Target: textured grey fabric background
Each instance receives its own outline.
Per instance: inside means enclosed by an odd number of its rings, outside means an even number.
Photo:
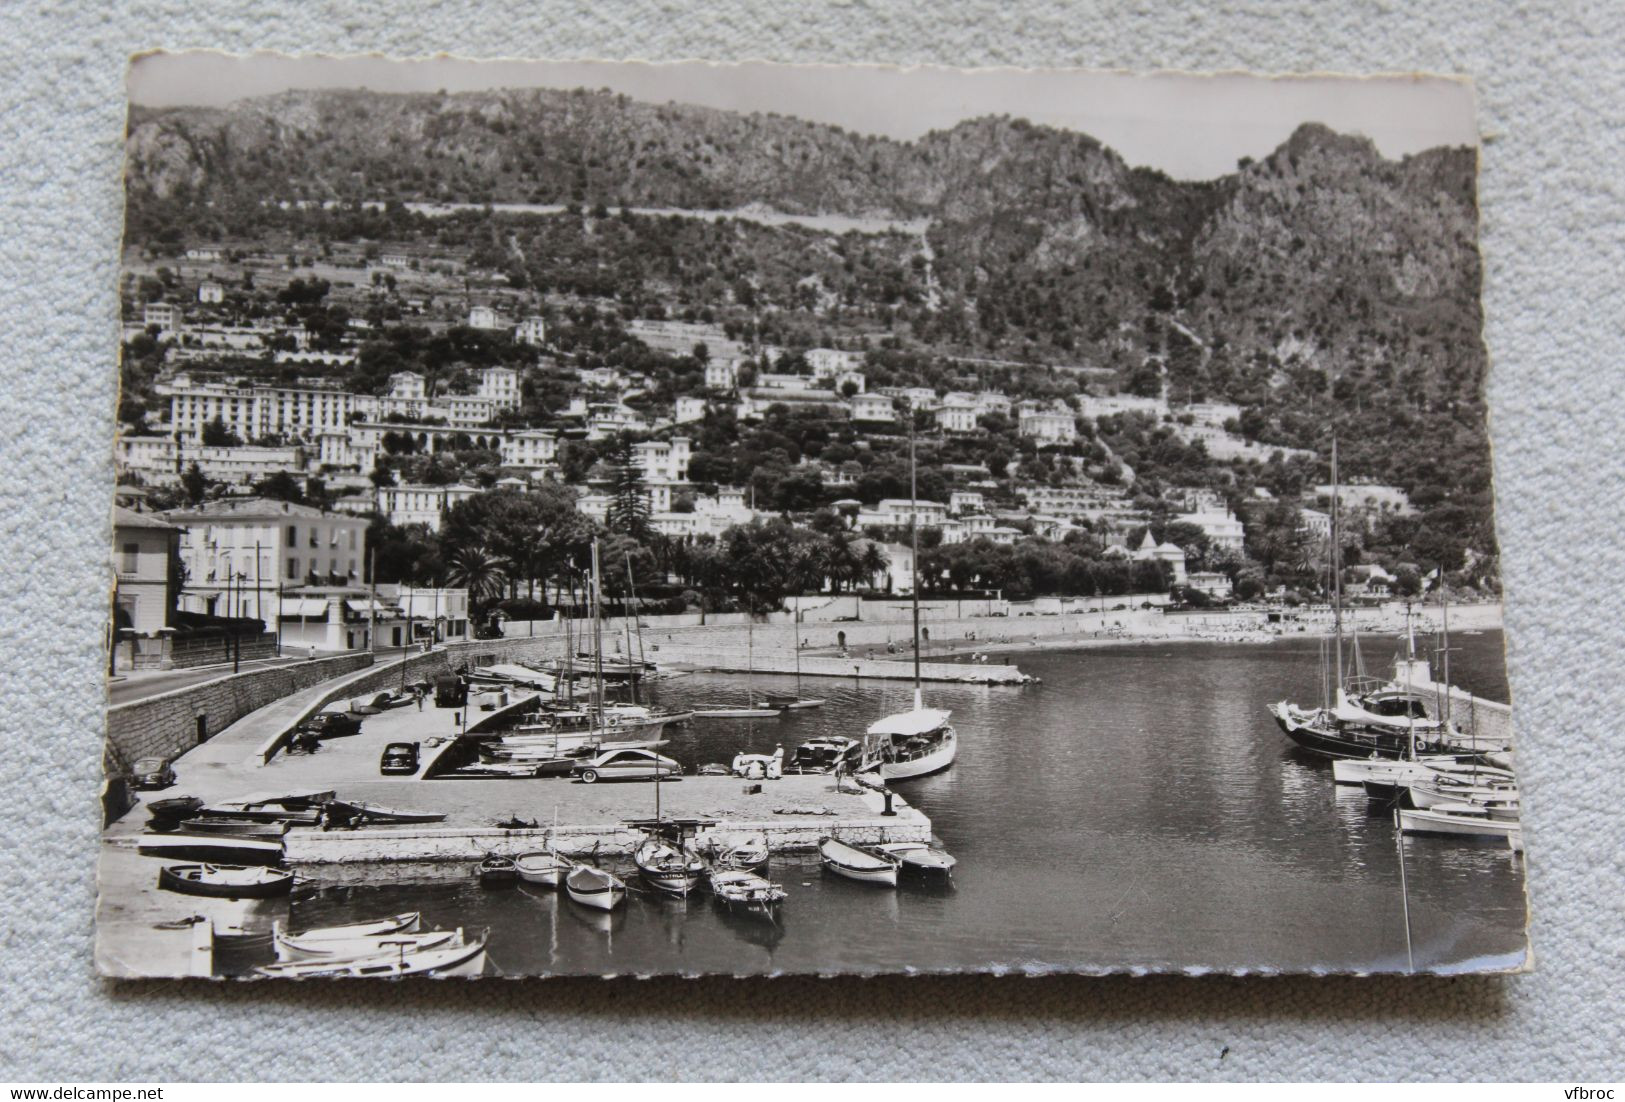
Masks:
[[[2,3],[4,111],[0,116],[0,385],[4,393],[3,679],[0,683],[0,907],[0,1077],[34,1079],[758,1077],[1625,1078],[1618,991],[1622,960],[1621,677],[1620,421],[1621,51],[1625,5],[1459,1],[1270,4],[1255,0],[1189,6],[974,0],[924,6],[616,0],[546,4],[349,2]],[[522,982],[435,985],[278,987],[169,983],[111,986],[92,975],[90,951],[112,427],[123,68],[127,52],[156,45],[473,56],[715,58],[1367,72],[1417,70],[1471,74],[1479,84],[1484,142],[1482,192],[1490,378],[1512,669],[1527,797],[1537,974],[1517,978],[1413,982],[1252,978]]]

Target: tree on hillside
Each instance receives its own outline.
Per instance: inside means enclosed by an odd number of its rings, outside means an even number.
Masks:
[[[202,445],[212,447],[233,447],[242,446],[243,442],[241,438],[227,427],[221,418],[217,416],[204,425],[202,431]]]
[[[611,529],[641,542],[647,542],[651,532],[649,520],[651,510],[642,468],[637,464],[631,437],[622,435],[608,459],[612,474],[611,497],[606,514],[606,523]]]

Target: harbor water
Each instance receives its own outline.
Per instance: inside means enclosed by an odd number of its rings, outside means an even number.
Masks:
[[[1021,687],[927,685],[926,704],[951,709],[960,740],[959,759],[947,773],[896,784],[903,798],[929,815],[939,840],[960,860],[951,888],[878,888],[823,873],[814,855],[774,856],[769,875],[790,893],[777,922],[724,912],[704,891],[680,902],[635,891],[621,910],[606,916],[532,885],[481,889],[467,868],[380,870],[362,883],[301,885],[287,903],[291,928],[356,921],[414,909],[440,927],[490,928],[489,957],[502,974],[706,974],[998,971],[1406,971],[1458,971],[1519,965],[1526,947],[1522,858],[1493,842],[1409,837],[1399,842],[1390,814],[1373,812],[1359,789],[1336,789],[1329,764],[1293,748],[1265,712],[1275,700],[1318,700],[1320,642],[1303,637],[1262,644],[1156,643],[1010,655],[1043,684]],[[857,734],[882,715],[911,706],[908,683],[808,678],[800,689],[828,704],[767,721],[703,720],[670,732],[669,753],[690,767],[823,735]],[[1488,632],[1453,639],[1452,681],[1483,698],[1507,700],[1501,634]],[[663,705],[745,700],[745,677],[697,673],[650,687]],[[633,814],[653,814],[653,786],[627,784],[629,803],[648,802]],[[1387,663],[1396,642],[1366,639],[1370,664]],[[795,689],[794,677],[754,677],[755,691]],[[225,971],[241,971],[260,958],[220,959]]]

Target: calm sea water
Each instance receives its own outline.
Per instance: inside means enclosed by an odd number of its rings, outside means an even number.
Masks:
[[[1288,639],[1271,645],[1156,644],[1012,656],[1044,684],[1022,688],[927,685],[928,704],[953,709],[961,755],[951,771],[896,786],[908,801],[930,815],[939,838],[960,860],[953,888],[889,890],[833,878],[810,857],[775,857],[770,875],[790,891],[779,924],[725,913],[701,893],[685,903],[636,894],[613,916],[589,912],[541,888],[481,889],[467,875],[409,883],[301,889],[290,902],[293,928],[419,909],[436,925],[491,928],[490,959],[505,974],[856,972],[979,970],[1405,970],[1407,965],[1406,898],[1416,968],[1446,971],[1516,964],[1524,950],[1525,899],[1521,862],[1494,843],[1396,837],[1391,818],[1369,812],[1363,794],[1333,786],[1330,765],[1293,749],[1264,711],[1279,698],[1314,699],[1319,686],[1318,642]],[[856,733],[879,716],[909,706],[910,687],[809,678],[802,688],[829,704],[770,722],[697,722],[673,734],[669,752],[690,766],[828,733]],[[1481,696],[1507,700],[1501,635],[1488,633],[1454,639],[1453,680]],[[740,678],[695,674],[656,687],[664,703],[710,699],[739,686]],[[794,688],[792,677],[757,676],[756,689]],[[1392,649],[1388,640],[1365,640],[1372,663]]]

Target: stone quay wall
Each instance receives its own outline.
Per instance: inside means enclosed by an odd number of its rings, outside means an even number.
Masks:
[[[171,758],[214,735],[250,713],[278,699],[372,664],[371,654],[348,654],[296,664],[226,675],[211,681],[108,708],[104,766],[109,776],[125,772],[136,761],[148,756]]]

